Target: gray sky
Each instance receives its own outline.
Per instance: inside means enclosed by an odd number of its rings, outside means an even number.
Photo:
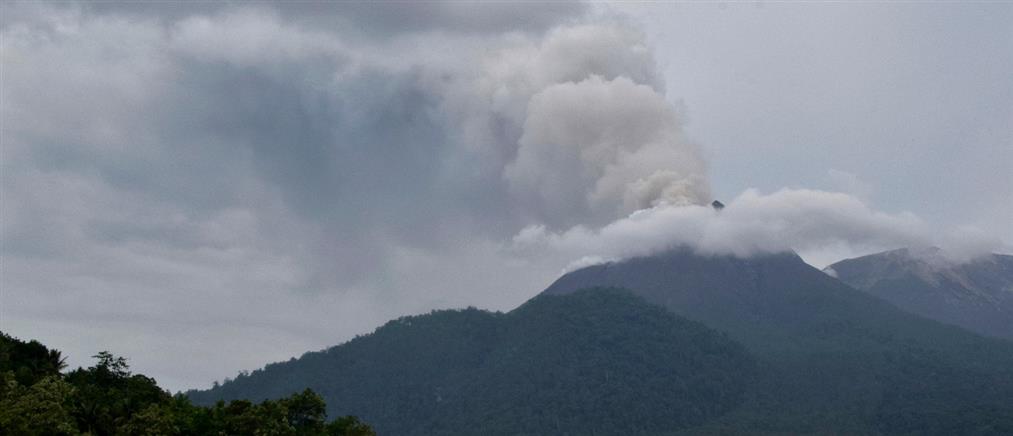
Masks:
[[[397,316],[468,305],[506,311],[534,295],[567,268],[687,243],[705,252],[737,254],[794,249],[818,267],[844,257],[905,245],[943,245],[959,261],[987,251],[1010,251],[1013,225],[1013,4],[672,3],[472,5],[458,2],[390,5],[301,3],[296,6],[162,3],[92,4],[28,2],[0,5],[2,160],[0,167],[0,329],[23,338],[36,338],[69,354],[71,365],[88,365],[90,355],[105,349],[127,356],[134,367],[173,390],[205,386],[237,372],[342,342]],[[714,197],[730,204],[720,217],[702,206]]]

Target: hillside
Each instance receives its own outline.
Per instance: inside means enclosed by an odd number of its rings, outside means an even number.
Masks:
[[[964,263],[958,263],[947,259],[937,250],[920,250],[900,249],[841,261],[825,269],[849,285],[890,302],[904,310],[946,323],[956,325],[981,334],[1013,340],[1013,256],[993,254]]]
[[[712,327],[742,343],[770,367],[770,375],[756,391],[754,401],[725,418],[720,428],[764,430],[789,433],[834,431],[850,433],[933,434],[1000,434],[1013,432],[1013,344],[986,338],[901,311],[887,302],[854,289],[808,265],[792,253],[761,255],[746,259],[729,256],[703,256],[679,249],[650,256],[587,267],[562,276],[543,293],[560,296],[591,285],[623,287],[677,314]]]
[[[808,265],[791,253],[744,258],[696,255],[685,249],[589,267],[564,275],[539,296],[505,315],[477,310],[445,311],[399,319],[348,343],[257,371],[210,390],[188,394],[197,404],[235,398],[277,398],[308,386],[342,408],[331,413],[359,415],[383,434],[905,434],[916,435],[1013,434],[1013,344],[985,337],[904,312],[887,302],[854,289]]]
[[[271,365],[209,391],[188,393],[197,404],[207,404],[219,399],[280,397],[310,386],[330,403],[343,407],[330,413],[355,414],[374,425],[379,434],[654,434],[703,424],[738,406],[756,370],[755,362],[739,345],[700,324],[683,319],[620,290],[593,289],[562,296],[541,296],[506,314],[475,310],[445,311],[393,320],[373,333],[321,352],[309,353],[296,360]]]

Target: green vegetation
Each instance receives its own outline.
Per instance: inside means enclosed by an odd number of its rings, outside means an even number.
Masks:
[[[565,295],[591,285],[621,286],[668,310],[721,331],[745,346],[760,363],[762,369],[742,406],[706,425],[716,433],[824,434],[1013,435],[1013,343],[984,337],[904,312],[889,303],[852,288],[804,263],[794,254],[760,255],[742,259],[730,256],[700,256],[686,250],[673,251],[611,264],[593,266],[565,275],[544,292],[553,295]],[[696,434],[704,430],[698,428],[687,433]]]
[[[585,435],[766,434],[1013,435],[1013,343],[984,337],[904,312],[886,302],[849,287],[787,254],[753,258],[707,257],[677,252],[592,267],[564,276],[546,292],[507,314],[472,309],[441,311],[398,319],[348,343],[241,375],[214,388],[173,397],[158,388],[150,378],[130,373],[123,359],[100,352],[96,366],[61,375],[63,356],[40,345],[4,337],[0,351],[0,428],[3,434],[284,434],[288,435],[373,434],[369,427],[348,416],[326,424],[324,414],[361,416],[382,434],[407,435]],[[631,289],[586,288],[596,283]],[[273,399],[256,405],[245,399]]]
[[[841,261],[828,267],[838,279],[857,289],[888,301],[905,311],[966,329],[983,335],[1013,340],[1013,256],[996,254],[981,257],[965,263],[959,263],[948,260],[940,249],[899,249]]]
[[[595,266],[566,275],[542,295],[506,314],[475,310],[445,311],[395,320],[368,335],[322,352],[308,353],[299,359],[271,365],[208,391],[187,393],[198,405],[231,398],[281,398],[308,386],[345,411],[362,417],[386,434],[773,434],[1013,435],[1013,344],[905,313],[890,304],[849,287],[788,254],[744,259],[675,252],[619,263]],[[586,288],[599,285],[627,288],[630,292]]]
[[[208,407],[193,406],[183,395],[172,396],[158,387],[154,380],[143,375],[131,373],[125,359],[103,351],[95,356],[97,364],[87,369],[79,368],[65,375],[60,372],[65,367],[62,355],[36,341],[24,342],[0,332],[0,435],[325,435],[367,436],[375,434],[369,426],[350,416],[342,417],[328,423],[326,419],[326,405],[320,396],[308,389],[277,400],[255,404],[245,400],[218,402]]]
[[[492,313],[473,309],[437,312],[394,320],[370,334],[322,352],[309,353],[297,360],[271,365],[209,391],[188,393],[196,403],[211,404],[219,399],[281,397],[303,386],[310,386],[329,401],[371,422],[380,434],[408,435],[471,434],[494,435],[543,434],[563,435],[651,434],[703,424],[739,406],[756,364],[741,346],[702,325],[671,314],[622,290],[596,289],[562,297],[547,296],[534,299],[508,314]]]

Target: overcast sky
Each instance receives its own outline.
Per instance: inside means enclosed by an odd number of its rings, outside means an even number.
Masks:
[[[65,352],[72,366],[89,365],[91,354],[108,349],[172,390],[210,386],[211,381],[344,341],[397,316],[466,305],[507,311],[539,292],[565,269],[687,243],[704,253],[740,255],[794,249],[819,268],[842,258],[905,245],[941,245],[959,262],[989,251],[1011,251],[1013,224],[1013,4],[673,3],[576,4],[360,3],[253,4],[0,2],[0,141],[0,330],[22,338],[34,338]],[[720,215],[704,206],[716,197],[729,205]]]

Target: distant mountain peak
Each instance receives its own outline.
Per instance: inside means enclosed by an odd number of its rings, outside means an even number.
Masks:
[[[858,289],[884,299],[907,311],[988,335],[1013,338],[1013,256],[996,254],[981,256],[966,262],[955,261],[944,251],[935,247],[923,248],[903,248],[842,261],[828,266],[824,271]]]

